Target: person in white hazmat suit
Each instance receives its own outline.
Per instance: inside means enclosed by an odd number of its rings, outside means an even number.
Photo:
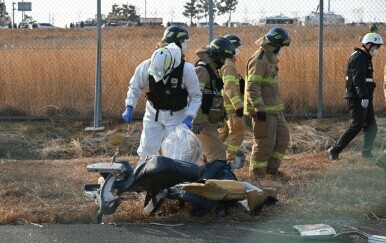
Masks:
[[[131,78],[126,100],[125,99],[126,110],[121,116],[128,124],[128,130],[130,130],[130,124],[132,120],[133,111],[144,88],[148,87],[146,107],[145,113],[143,119],[143,130],[141,135],[140,144],[137,152],[141,160],[145,159],[148,156],[157,155],[163,140],[182,123],[186,124],[190,128],[198,110],[201,105],[202,94],[200,90],[198,78],[193,64],[185,62],[181,57],[181,50],[174,42],[166,46],[158,48],[152,55],[151,59],[145,61],[138,65],[132,78]]]

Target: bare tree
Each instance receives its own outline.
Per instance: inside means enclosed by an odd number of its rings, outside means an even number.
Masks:
[[[188,18],[190,18],[190,23],[191,27],[193,24],[193,18],[197,18],[200,12],[200,11],[197,5],[197,0],[191,0],[188,2],[186,2],[185,6],[184,4],[185,11],[184,9],[183,15]]]
[[[218,10],[218,15],[222,15],[227,13],[229,14],[228,21],[228,26],[230,26],[231,22],[231,15],[236,9],[237,3],[238,5],[238,0],[221,0],[215,4]]]

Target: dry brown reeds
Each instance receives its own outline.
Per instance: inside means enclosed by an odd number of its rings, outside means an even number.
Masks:
[[[3,63],[0,67],[0,115],[44,115],[53,116],[52,107],[57,107],[53,115],[72,116],[91,116],[93,112],[96,50],[96,31],[91,29],[60,29],[50,30],[35,29],[31,30],[9,30],[0,32],[0,47]],[[149,57],[163,34],[164,28],[129,27],[104,29],[102,33],[102,115],[119,115],[122,111],[129,81],[137,65]],[[288,28],[292,38],[291,46],[285,50],[279,65],[280,71],[281,93],[286,105],[287,112],[305,114],[316,112],[318,95],[318,27],[293,26]],[[368,31],[367,27],[351,26],[335,26],[325,28],[323,88],[324,112],[336,113],[345,110],[344,93],[345,72],[347,60],[354,47],[360,46],[360,38]],[[240,72],[244,76],[247,59],[257,49],[253,42],[267,32],[268,27],[229,28],[221,27],[215,29],[215,37],[231,33],[238,34],[244,43],[237,62]],[[186,59],[193,64],[197,59],[194,52],[197,48],[208,45],[208,29],[189,28],[191,39],[188,43],[189,48],[186,54]],[[374,76],[377,83],[375,106],[376,110],[383,110],[384,101],[382,87],[385,52],[381,51],[379,56],[374,61]],[[139,103],[137,110],[143,111],[143,98]],[[380,28],[380,34],[386,36],[385,30]]]

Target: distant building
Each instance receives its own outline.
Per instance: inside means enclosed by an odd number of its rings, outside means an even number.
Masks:
[[[275,16],[271,17],[261,18],[259,21],[259,25],[271,26],[278,25],[292,25],[296,22],[295,18],[288,17],[281,15],[279,16]]]
[[[333,12],[328,12],[323,14],[323,25],[340,25],[345,24],[345,19],[342,15],[336,14]],[[320,21],[320,16],[319,12],[312,12],[312,13],[304,17],[304,25],[319,25]]]
[[[140,18],[140,24],[151,25],[162,25],[163,23],[163,18]]]

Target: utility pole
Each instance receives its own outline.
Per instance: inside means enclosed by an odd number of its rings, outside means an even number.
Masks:
[[[13,3],[12,7],[13,5],[12,10],[13,11],[12,14],[13,14],[12,19],[12,28],[14,28],[15,24],[15,14],[14,16],[15,8],[15,4],[17,3],[13,2]]]
[[[22,11],[22,23],[24,20],[24,11]],[[24,2],[24,0],[21,1]]]

